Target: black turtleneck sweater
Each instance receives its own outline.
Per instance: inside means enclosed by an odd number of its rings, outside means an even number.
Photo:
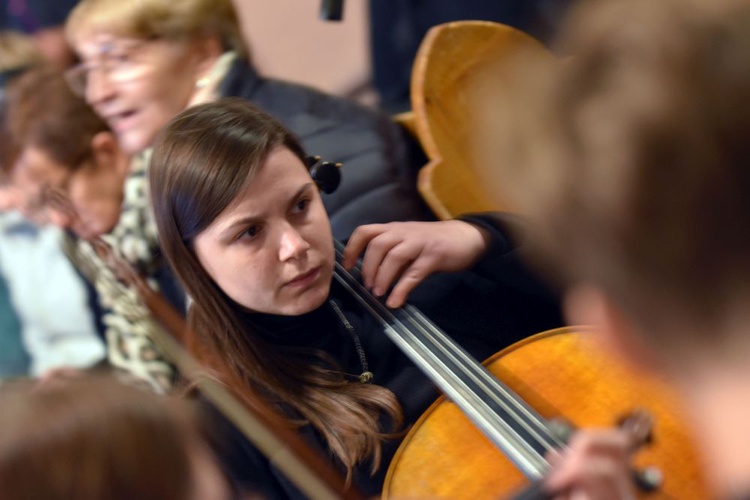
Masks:
[[[485,228],[492,234],[491,246],[482,260],[470,271],[431,276],[410,295],[409,302],[418,307],[440,327],[480,361],[503,348],[529,335],[559,326],[561,322],[556,300],[542,288],[524,271],[502,223],[494,216],[464,218]],[[344,372],[357,376],[362,372],[360,356],[352,337],[330,305],[330,300],[334,300],[353,327],[360,340],[370,369],[374,374],[373,383],[387,387],[396,395],[402,406],[406,424],[411,425],[440,394],[426,377],[388,338],[377,323],[334,281],[329,298],[320,308],[301,316],[289,317],[253,314],[251,320],[271,343],[319,349],[326,352],[338,362]],[[230,434],[224,438],[225,445],[219,454],[231,476],[237,483],[255,490],[268,498],[304,498],[293,485],[266,461],[259,452],[235,431],[229,430]],[[364,494],[373,495],[380,492],[388,465],[399,443],[394,441],[384,445],[382,466],[374,477],[369,474],[370,463],[364,464],[355,471],[354,483]],[[303,435],[326,456],[330,456],[325,444],[311,427],[302,428]]]

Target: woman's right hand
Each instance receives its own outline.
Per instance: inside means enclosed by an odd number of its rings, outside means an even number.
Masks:
[[[365,286],[371,289],[374,295],[381,296],[395,283],[386,303],[390,307],[400,307],[406,300],[410,292],[427,277],[436,272],[453,272],[468,268],[484,254],[488,247],[488,237],[482,229],[469,223],[457,220],[429,222],[395,222],[384,224],[372,224],[358,227],[351,236],[344,252],[344,266],[350,270],[362,253],[362,274]]]

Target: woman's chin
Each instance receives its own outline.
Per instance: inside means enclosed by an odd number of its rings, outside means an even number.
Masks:
[[[284,307],[281,314],[291,316],[299,316],[311,312],[320,307],[325,303],[328,298],[330,291],[330,286],[325,287],[317,287],[297,299],[293,300]]]
[[[125,152],[129,154],[137,154],[151,147],[153,141],[145,134],[138,131],[128,131],[117,134],[118,143]]]

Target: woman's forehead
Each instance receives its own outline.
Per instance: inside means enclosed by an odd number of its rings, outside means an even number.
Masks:
[[[112,30],[104,28],[99,28],[87,30],[78,34],[74,42],[74,48],[78,51],[80,55],[85,57],[91,53],[104,53],[120,47],[126,48],[143,42],[146,38],[138,36],[132,33],[121,30]]]

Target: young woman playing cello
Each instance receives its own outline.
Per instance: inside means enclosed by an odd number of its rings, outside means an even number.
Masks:
[[[224,100],[187,110],[174,119],[157,140],[150,172],[151,196],[163,249],[192,299],[188,317],[193,336],[189,341],[191,351],[221,379],[238,379],[272,405],[342,469],[365,494],[377,493],[404,426],[412,423],[438,395],[431,383],[384,335],[380,326],[333,280],[334,248],[329,222],[303,152],[295,138],[275,120],[245,101]],[[363,282],[376,295],[387,296],[388,306],[400,306],[407,297],[480,359],[522,337],[557,324],[556,306],[522,271],[514,257],[515,246],[506,236],[502,219],[475,216],[459,221],[398,223],[364,226],[354,232],[344,254],[344,266],[351,268],[366,247],[362,263]],[[235,478],[249,483],[271,498],[299,495],[250,445],[232,458]],[[441,270],[453,273],[429,276]]]

